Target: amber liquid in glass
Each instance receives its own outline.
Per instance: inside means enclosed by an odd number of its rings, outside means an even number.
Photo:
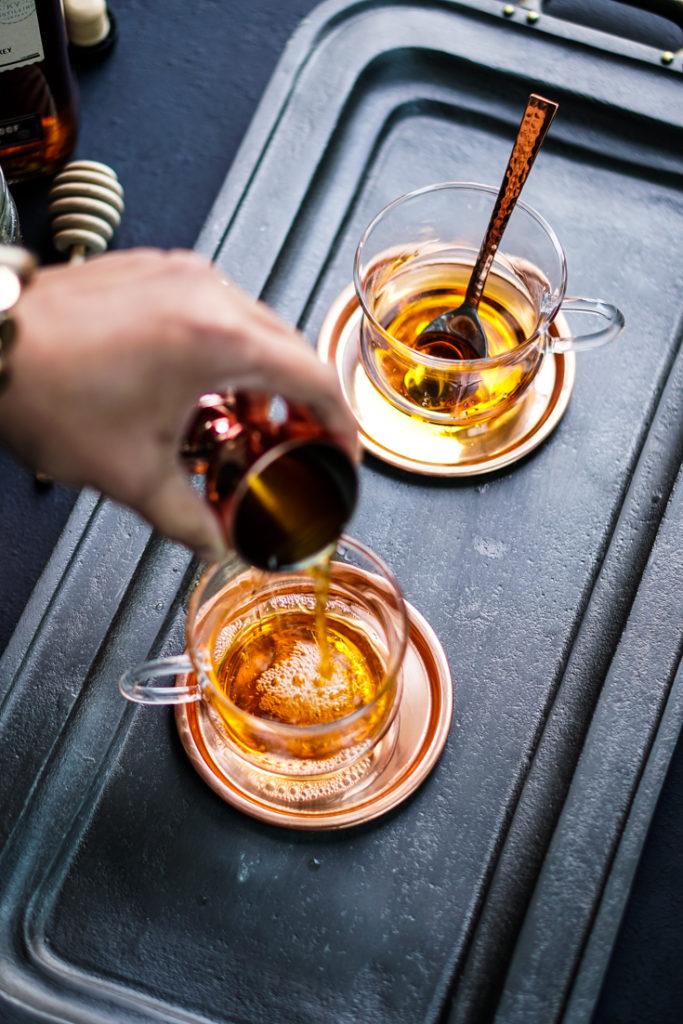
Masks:
[[[392,337],[414,351],[452,364],[438,367],[417,361],[410,365],[389,347],[375,349],[375,359],[381,362],[380,371],[389,387],[408,400],[418,408],[454,416],[469,423],[478,422],[502,412],[511,396],[517,397],[533,377],[542,354],[537,346],[525,346],[532,351],[521,351],[518,359],[504,357],[519,347],[533,333],[537,319],[537,312],[530,296],[512,280],[491,272],[478,311],[488,342],[488,359],[485,365],[469,366],[461,360],[474,357],[446,335],[435,338],[432,334],[422,343],[419,337],[433,319],[463,303],[472,266],[453,262],[444,262],[396,273],[376,303],[381,324]]]
[[[231,701],[243,710],[257,717],[297,725],[325,724],[339,720],[374,699],[384,678],[382,660],[365,633],[352,621],[326,608],[330,584],[330,563],[327,557],[309,571],[314,576],[315,602],[293,602],[291,608],[268,613],[236,635],[216,670],[217,682]]]

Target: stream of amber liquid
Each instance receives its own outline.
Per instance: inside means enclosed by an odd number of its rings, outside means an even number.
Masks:
[[[217,668],[217,681],[230,700],[243,710],[257,717],[297,725],[327,724],[343,718],[374,699],[384,679],[383,662],[365,633],[353,619],[328,607],[331,581],[330,557],[326,557],[308,571],[313,578],[314,602],[294,601],[291,606],[265,613],[237,634]]]

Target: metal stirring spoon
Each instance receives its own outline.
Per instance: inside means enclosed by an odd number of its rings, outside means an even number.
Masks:
[[[473,269],[463,303],[435,318],[418,336],[416,346],[419,351],[447,358],[462,359],[486,358],[488,351],[487,339],[478,313],[478,309],[487,277],[502,236],[542,143],[558,108],[559,104],[533,93],[528,100],[482,245]]]

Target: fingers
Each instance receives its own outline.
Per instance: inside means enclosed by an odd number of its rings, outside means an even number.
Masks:
[[[212,389],[219,393],[229,390],[263,391],[272,394],[279,394],[286,400],[306,405],[331,437],[356,461],[360,455],[356,424],[340,393],[333,371],[318,360],[312,350],[305,350],[300,353],[296,351],[269,352],[268,359],[248,372],[228,374]]]
[[[185,472],[179,467],[161,481],[145,499],[138,503],[136,510],[158,531],[170,539],[188,546],[202,561],[210,563],[221,559],[228,549],[222,536],[217,518],[206,502],[193,488]]]
[[[75,268],[46,268],[23,297],[27,309],[23,352],[34,351],[33,371],[24,374],[30,396],[37,363],[44,377],[49,370],[53,411],[59,409],[62,439],[52,445],[54,451],[68,451],[70,463],[79,466],[80,479],[94,480],[101,491],[132,505],[160,532],[192,548],[204,561],[223,556],[224,546],[217,519],[174,461],[198,398],[207,393],[257,389],[308,406],[326,431],[356,461],[360,455],[355,423],[341,393],[333,367],[323,365],[304,336],[290,327],[275,312],[223,277],[204,257],[192,252],[137,249],[103,254]],[[141,494],[128,469],[142,463],[147,467]],[[104,466],[98,457],[93,471],[92,449],[109,451]],[[96,443],[110,431],[117,445]],[[99,432],[83,429],[83,423],[96,423]],[[147,481],[160,479],[162,483],[149,490]],[[55,394],[55,382],[61,385],[61,402]],[[21,376],[16,361],[15,387]],[[145,461],[140,450],[149,442]]]
[[[359,450],[356,423],[342,396],[333,367],[321,363],[314,351],[308,347],[300,349],[287,351],[282,348],[272,354],[271,362],[263,366],[263,385],[271,390],[275,390],[286,399],[303,403],[308,406],[334,439],[345,449],[354,460],[358,460]]]
[[[322,363],[306,338],[287,324],[272,310],[264,304],[251,298],[235,285],[228,283],[223,292],[225,303],[213,326],[216,344],[208,358],[214,360],[211,371],[214,375],[213,390],[262,390],[308,406],[331,435],[357,460],[359,452],[356,424],[342,394],[334,368]]]
[[[167,390],[179,380],[193,399],[203,392],[256,388],[307,404],[330,434],[356,459],[358,451],[355,423],[345,404],[333,372],[322,364],[306,339],[265,304],[252,298],[199,254],[192,251],[140,248],[101,254],[77,268],[55,270],[52,280],[58,289],[65,284],[64,273],[73,284],[72,305],[78,296],[94,295],[99,305],[109,310],[105,323],[116,336],[120,366],[125,358],[141,367],[145,356],[150,366],[156,366]],[[90,321],[90,307],[78,306],[79,316]]]

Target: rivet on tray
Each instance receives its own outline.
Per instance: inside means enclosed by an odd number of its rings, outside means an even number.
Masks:
[[[515,6],[512,4],[505,4],[503,8],[503,15],[507,17],[512,17],[515,12]]]
[[[666,65],[670,65],[674,60],[675,56],[672,51],[663,51],[660,57],[661,63]]]
[[[528,24],[533,24],[537,23],[540,17],[540,12],[533,10],[528,11],[526,19]]]

